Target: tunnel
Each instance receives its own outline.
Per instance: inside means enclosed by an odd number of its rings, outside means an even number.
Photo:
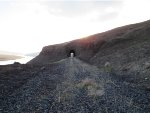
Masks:
[[[75,51],[76,50],[70,50],[68,54],[68,57],[75,57],[76,56]]]

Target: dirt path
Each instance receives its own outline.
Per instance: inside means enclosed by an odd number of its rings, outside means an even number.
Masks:
[[[135,87],[131,87],[127,82],[121,81],[116,78],[111,77],[111,74],[102,72],[96,67],[88,64],[78,59],[74,58],[69,58],[53,63],[54,64],[45,65],[43,69],[36,74],[38,75],[30,80],[20,88],[16,90],[3,102],[3,106],[1,109],[2,113],[9,113],[7,112],[16,113],[148,113],[150,110],[150,92],[139,89]]]

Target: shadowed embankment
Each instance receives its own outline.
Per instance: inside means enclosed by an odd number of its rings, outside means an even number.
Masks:
[[[86,63],[76,58],[68,58],[60,61],[54,62],[56,63],[47,64],[42,67],[37,67],[36,73],[31,77],[17,89],[13,91],[7,96],[3,95],[3,98],[1,98],[0,105],[1,106],[0,110],[4,113],[10,112],[13,113],[59,113],[57,112],[64,113],[76,113],[74,112],[83,113],[108,113],[106,112],[113,113],[125,113],[129,112],[136,113],[148,113],[150,109],[150,92],[137,87],[133,87],[130,83],[117,78],[113,73],[108,73],[99,69],[95,66]],[[18,73],[18,77],[20,76]]]

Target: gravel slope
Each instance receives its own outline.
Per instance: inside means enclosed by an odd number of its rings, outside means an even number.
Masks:
[[[0,102],[0,112],[5,113],[149,113],[150,109],[150,91],[147,91],[134,86],[134,87],[130,85],[130,83],[124,81],[113,74],[100,71],[97,67],[88,64],[78,59],[74,58],[67,58],[52,64],[48,64],[44,66],[37,72],[35,76],[30,79],[23,85],[16,90],[11,94],[7,96],[7,98]]]

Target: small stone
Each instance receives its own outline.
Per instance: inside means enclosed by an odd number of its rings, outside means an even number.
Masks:
[[[45,70],[46,68],[44,66],[39,69],[41,70]]]
[[[106,67],[110,66],[110,62],[106,62],[104,66]]]
[[[145,80],[148,80],[148,78],[145,78]]]
[[[145,65],[146,69],[149,69],[150,67],[150,63],[148,62],[146,62]]]

